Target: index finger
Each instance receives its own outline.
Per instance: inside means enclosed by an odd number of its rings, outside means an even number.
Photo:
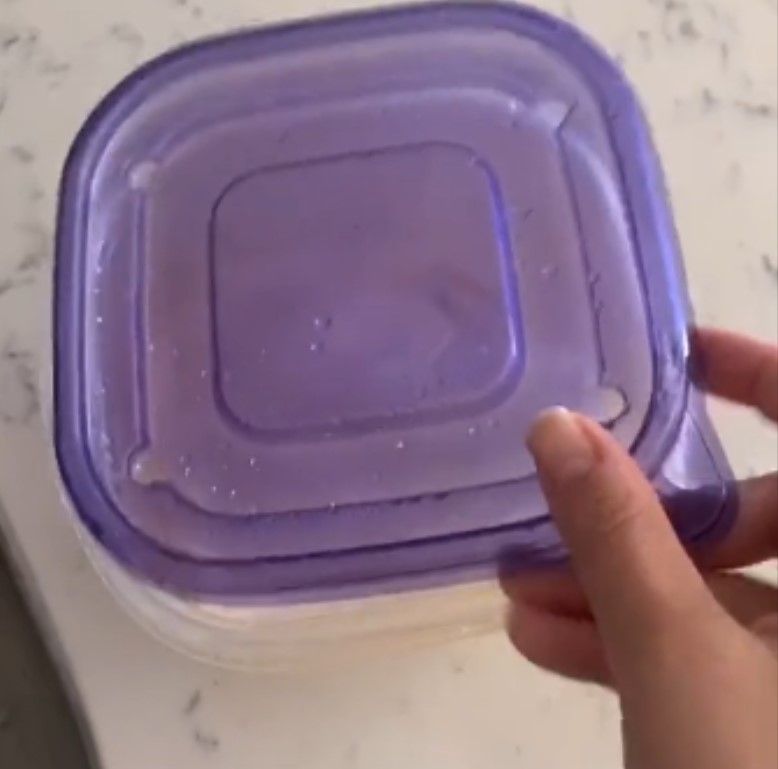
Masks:
[[[712,394],[743,405],[754,407],[771,420],[778,421],[778,347],[732,332],[710,329],[700,329],[694,333],[694,348],[700,359],[703,386]]]

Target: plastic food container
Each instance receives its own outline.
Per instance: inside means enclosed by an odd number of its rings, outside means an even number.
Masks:
[[[149,629],[191,654],[233,665],[295,665],[310,657],[469,632],[499,622],[495,571],[563,560],[564,552],[545,507],[523,437],[539,410],[561,404],[598,418],[627,447],[663,494],[682,537],[690,544],[724,531],[733,518],[725,463],[689,377],[687,295],[659,169],[636,98],[620,71],[578,31],[562,22],[521,6],[433,5],[364,13],[236,34],[177,49],[133,73],[97,108],[76,140],[63,174],[57,239],[55,331],[55,440],[60,470],[88,550],[119,598]]]

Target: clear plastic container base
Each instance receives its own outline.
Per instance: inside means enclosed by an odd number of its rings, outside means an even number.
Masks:
[[[494,580],[387,595],[324,602],[273,606],[229,605],[183,598],[139,580],[124,569],[81,529],[83,545],[98,573],[119,604],[146,630],[166,645],[197,660],[228,668],[267,673],[278,673],[352,665],[430,645],[436,645],[501,630],[504,622],[505,599]]]

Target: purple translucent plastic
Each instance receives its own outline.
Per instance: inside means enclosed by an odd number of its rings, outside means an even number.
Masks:
[[[476,578],[506,563],[519,566],[559,559],[563,551],[547,514],[522,437],[537,411],[559,403],[585,412],[609,426],[667,497],[679,529],[690,544],[721,531],[732,521],[726,465],[688,374],[688,302],[659,170],[635,95],[613,64],[574,28],[531,9],[497,5],[440,5],[361,14],[237,34],[176,50],[132,74],[96,110],[78,137],[64,171],[57,240],[55,358],[56,442],[61,472],[82,522],[115,557],[145,578],[179,593],[274,601],[396,590]]]

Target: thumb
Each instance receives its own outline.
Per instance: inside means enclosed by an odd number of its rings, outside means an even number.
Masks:
[[[571,553],[573,567],[590,604],[616,678],[634,671],[635,665],[651,665],[651,645],[664,642],[685,628],[694,633],[702,616],[719,608],[681,545],[655,493],[635,463],[609,433],[591,421],[562,409],[555,409],[540,416],[527,441],[536,462],[542,485],[558,528]]]

